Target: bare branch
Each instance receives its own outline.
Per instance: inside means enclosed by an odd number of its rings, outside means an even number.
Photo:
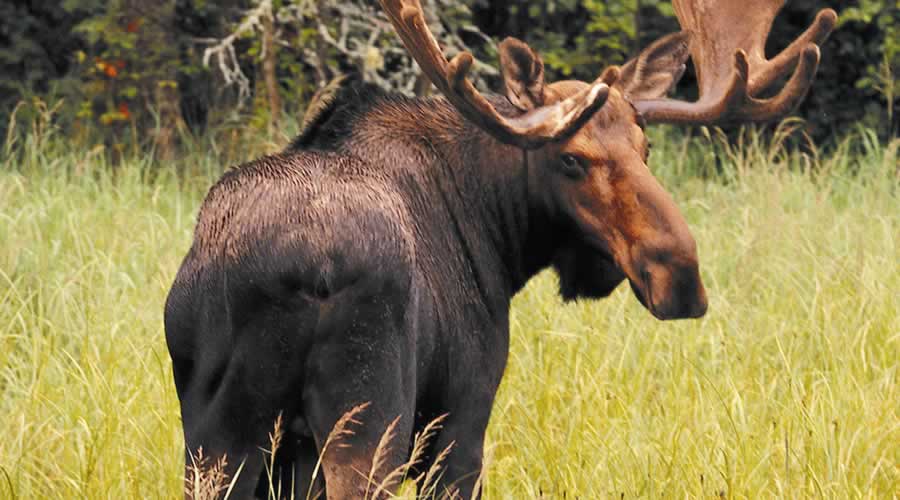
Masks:
[[[247,11],[242,21],[233,32],[224,38],[216,41],[214,45],[205,49],[203,57],[203,66],[209,67],[210,59],[214,57],[218,68],[224,78],[226,85],[237,85],[240,105],[250,96],[249,80],[240,67],[234,44],[240,37],[248,33],[263,32],[263,17],[272,16],[272,0],[260,0],[259,4],[253,10]]]
[[[275,10],[272,0],[258,0],[256,6],[244,13],[241,21],[228,36],[221,38],[195,38],[194,42],[207,46],[203,54],[203,66],[213,67],[221,74],[226,86],[236,86],[241,107],[252,94],[250,78],[242,72],[236,45],[242,37],[263,35],[265,18],[271,18],[275,27],[273,44],[294,51],[305,64],[312,68],[320,85],[326,84],[335,73],[331,58],[335,56],[355,66],[363,79],[385,89],[410,95],[427,90],[428,84],[420,69],[393,33],[393,28],[386,14],[372,2],[365,0],[293,0]],[[457,32],[446,27],[459,21],[445,17],[462,12],[463,18],[471,14],[450,0],[423,0],[427,20],[430,28],[449,57],[469,50]],[[294,30],[279,28],[294,26],[299,30],[314,28],[317,38],[317,46],[296,47],[296,42],[284,39],[284,33]],[[495,67],[474,59],[471,75],[474,84],[484,88],[484,77],[493,77],[499,74]],[[490,46],[495,43],[470,23],[457,28],[462,32],[474,34]]]

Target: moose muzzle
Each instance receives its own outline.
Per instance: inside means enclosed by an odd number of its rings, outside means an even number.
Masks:
[[[629,279],[633,290],[640,301],[656,318],[664,320],[702,317],[706,313],[708,304],[705,289],[702,283],[696,258],[673,255],[670,250],[655,250],[649,255],[640,259],[638,279]]]
[[[672,199],[657,181],[648,175],[634,176],[632,187],[636,202],[632,207],[632,227],[641,228],[632,236],[628,254],[630,262],[622,266],[639,301],[656,317],[663,320],[702,317],[707,309],[707,295],[700,276],[696,243],[686,222]]]

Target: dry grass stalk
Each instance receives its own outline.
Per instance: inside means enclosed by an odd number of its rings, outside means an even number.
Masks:
[[[373,461],[367,479],[367,483],[365,495],[365,499],[372,498],[378,498],[378,493],[381,487],[376,488],[375,494],[370,497],[369,492],[371,486],[375,484],[375,477],[378,472],[384,465],[391,450],[390,443],[396,436],[396,428],[399,423],[401,416],[398,415],[388,426],[380,439],[373,456]]]
[[[366,402],[354,407],[339,418],[328,435],[325,442],[320,451],[319,456],[312,475],[309,489],[306,496],[307,500],[311,499],[312,490],[321,468],[322,461],[325,454],[332,444],[336,444],[339,446],[347,446],[346,444],[342,445],[340,441],[345,438],[353,435],[356,433],[349,427],[353,424],[360,425],[362,422],[356,419],[358,415],[370,406],[370,402]]]
[[[228,477],[224,470],[227,465],[227,458],[224,454],[211,465],[209,457],[205,457],[202,446],[197,452],[196,457],[192,452],[190,456],[191,460],[185,480],[185,493],[187,497],[196,500],[214,499],[219,498],[219,494],[228,488],[227,481]]]
[[[455,445],[455,441],[453,441],[438,454],[430,467],[425,473],[424,478],[419,486],[419,497],[423,497],[434,498],[438,496],[437,487],[437,482],[442,475],[442,468],[441,464],[446,460]],[[417,478],[417,484],[419,483]]]
[[[410,470],[421,463],[425,457],[430,443],[441,429],[448,414],[443,414],[432,420],[414,437],[412,449],[408,460],[388,473],[380,482],[376,482],[379,473],[384,467],[391,449],[391,443],[397,436],[397,429],[401,416],[394,419],[387,427],[380,439],[373,456],[373,461],[367,476],[367,487],[364,498],[375,499],[391,496],[390,490],[405,481]],[[355,417],[370,405],[366,403],[353,408],[342,416],[334,426],[321,451],[312,478],[313,483],[317,478],[323,457],[327,449],[333,445],[350,446],[340,442],[343,438],[353,435],[354,431],[350,428],[351,424],[362,425],[363,423]],[[456,443],[452,442],[438,454],[429,469],[413,479],[418,489],[418,498],[438,498],[437,482],[442,472],[442,465]],[[310,499],[311,490],[306,496]]]
[[[262,450],[269,455],[269,460],[266,464],[266,470],[268,481],[268,498],[275,499],[281,498],[282,483],[279,477],[278,485],[274,484],[275,464],[275,459],[276,453],[280,446],[283,436],[283,416],[280,412],[274,423],[273,431],[268,435],[270,443],[270,450]]]
[[[485,470],[488,468],[488,464],[492,461],[492,456],[493,450],[489,448],[484,455],[482,467],[476,480],[474,487],[472,491],[472,495],[471,499],[473,500],[477,499],[482,487],[485,474]]]
[[[421,432],[416,434],[414,438],[412,450],[409,458],[405,463],[391,471],[380,483],[374,493],[372,498],[379,498],[379,495],[386,492],[395,485],[402,484],[410,470],[417,465],[421,463],[426,453],[430,442],[442,427],[441,425],[446,418],[448,414],[443,414],[429,422]],[[417,483],[421,476],[414,481]]]

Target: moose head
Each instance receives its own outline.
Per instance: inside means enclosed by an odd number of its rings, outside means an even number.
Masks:
[[[708,307],[699,272],[696,244],[677,206],[646,166],[650,147],[643,128],[652,123],[715,124],[768,121],[784,116],[800,102],[811,85],[820,59],[819,45],[835,26],[836,14],[831,8],[820,12],[812,26],[780,54],[767,60],[763,48],[774,18],[783,5],[783,0],[768,0],[750,5],[737,0],[674,0],[674,8],[683,31],[661,38],[625,65],[608,67],[594,82],[568,81],[546,82],[543,62],[537,53],[519,39],[508,38],[500,44],[500,62],[506,97],[517,112],[501,111],[466,78],[474,59],[465,51],[447,61],[427,26],[418,0],[380,0],[404,45],[428,78],[460,114],[499,141],[527,151],[527,161],[540,172],[542,208],[573,228],[573,240],[558,251],[553,261],[561,279],[561,292],[565,298],[606,296],[627,278],[639,301],[660,320],[702,316]],[[692,103],[666,98],[684,72],[688,57],[693,58],[699,85],[699,99]],[[759,96],[793,70],[785,86],[771,98]]]

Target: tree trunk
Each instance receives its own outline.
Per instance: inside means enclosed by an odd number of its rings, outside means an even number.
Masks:
[[[315,49],[317,60],[317,88],[323,88],[332,80],[332,74],[328,64],[328,44],[318,33],[318,28],[315,40]],[[329,26],[331,16],[326,0],[317,0],[316,4],[317,14],[319,18],[318,23],[323,26]]]
[[[268,100],[269,110],[269,130],[270,134],[277,130],[282,106],[278,85],[276,71],[276,61],[277,63],[276,50],[273,16],[273,12],[269,11],[262,19],[263,29],[263,72]]]
[[[161,29],[155,29],[153,35],[148,34],[147,42],[156,44],[155,57],[149,63],[157,65],[157,70],[149,82],[153,87],[152,92],[159,117],[158,129],[154,141],[159,160],[170,161],[174,159],[177,145],[177,132],[185,128],[180,105],[181,93],[177,83],[177,61],[179,56],[177,48],[177,32],[175,24],[175,2],[168,0],[156,0],[142,5],[144,9],[152,7]]]
[[[632,51],[633,54],[639,54],[642,48],[641,38],[642,26],[641,1],[637,0],[635,2],[635,8],[633,20],[634,26],[634,37]]]
[[[183,124],[180,107],[180,93],[174,79],[158,81],[154,92],[156,105],[159,115],[159,127],[156,134],[155,142],[158,158],[162,161],[171,161],[175,158],[176,132]]]

